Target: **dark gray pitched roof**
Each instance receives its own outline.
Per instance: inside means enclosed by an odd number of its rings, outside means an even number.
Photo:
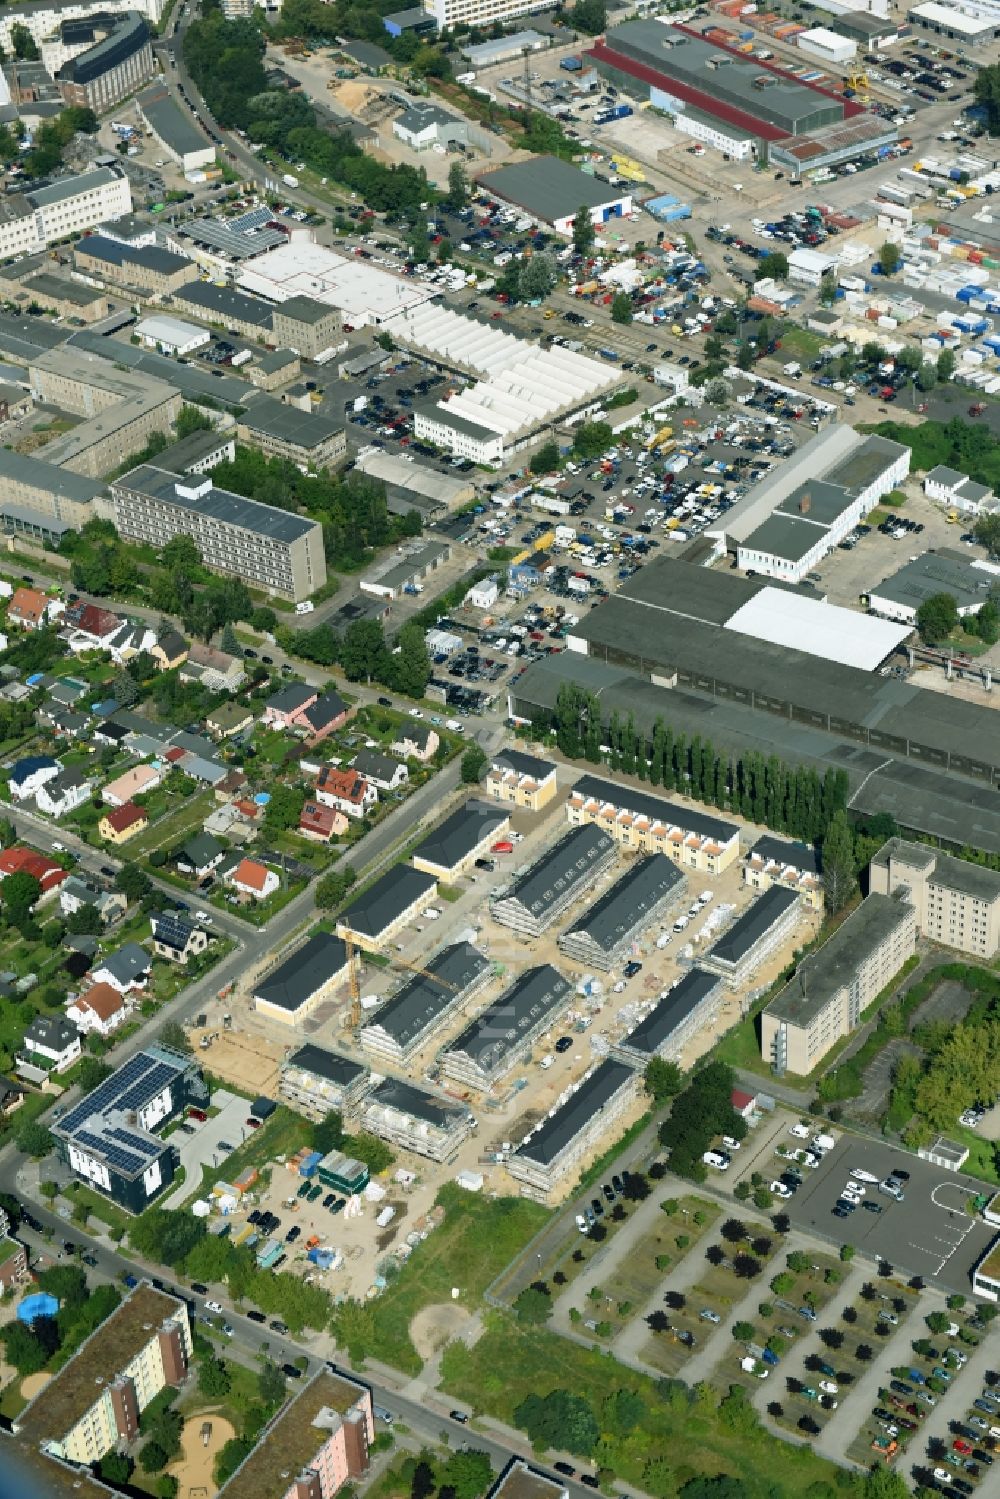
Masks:
[[[390,869],[342,912],[340,920],[352,929],[370,936],[377,936],[423,895],[435,887],[436,882],[433,876],[402,864]]]
[[[414,851],[414,856],[445,868],[452,868],[509,820],[509,809],[476,800],[470,800],[450,815],[424,838]]]
[[[343,970],[347,961],[346,945],[343,940],[329,933],[317,933],[284,961],[279,967],[257,982],[254,992],[254,998],[292,1012],[300,1008],[320,988]]]

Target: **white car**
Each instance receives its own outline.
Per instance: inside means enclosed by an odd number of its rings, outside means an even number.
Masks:
[[[781,1199],[791,1199],[792,1193],[789,1187],[778,1179],[770,1183],[769,1190]]]
[[[703,906],[709,904],[714,897],[714,892],[711,890],[703,890],[699,897],[699,904]]]
[[[613,987],[613,992],[617,994],[624,992],[627,986],[625,980],[618,980]]]
[[[833,1381],[827,1379],[819,1381],[819,1387],[820,1391],[826,1394],[834,1395],[839,1392],[839,1386]]]
[[[864,1195],[864,1189],[857,1190],[856,1184],[849,1182],[842,1191],[842,1197],[848,1201],[857,1205],[861,1203]]]
[[[581,1214],[576,1214],[575,1219],[576,1225],[579,1231],[584,1234],[588,1232],[588,1226],[585,1219]]]
[[[789,1133],[796,1138],[801,1139],[808,1139],[810,1135],[810,1129],[801,1123],[797,1123],[789,1126]]]
[[[415,707],[409,710],[409,716],[419,719],[423,719],[423,712],[419,708]]]
[[[206,1310],[214,1314],[222,1314],[223,1308],[221,1304],[214,1300],[206,1300],[205,1305]]]
[[[719,1170],[727,1170],[731,1163],[729,1157],[718,1151],[710,1150],[703,1154],[702,1160],[705,1164],[713,1167]]]
[[[196,921],[203,923],[209,923],[212,918],[210,914],[203,910],[199,910],[194,913]]]
[[[859,1182],[877,1184],[879,1179],[876,1175],[861,1168],[855,1168],[850,1171],[850,1176]]]
[[[738,1151],[741,1147],[741,1142],[729,1135],[722,1136],[722,1142],[725,1147],[732,1151]]]

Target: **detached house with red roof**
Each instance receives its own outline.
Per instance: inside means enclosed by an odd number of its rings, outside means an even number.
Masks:
[[[94,985],[67,1007],[66,1015],[83,1035],[92,1032],[107,1038],[127,1019],[128,1007],[122,994],[111,984],[101,982]]]
[[[289,683],[278,690],[266,703],[263,718],[265,724],[303,734],[308,744],[317,743],[344,724],[348,718],[349,707],[335,690],[318,695],[316,689],[301,683]]]
[[[235,890],[254,900],[264,900],[279,888],[280,880],[277,873],[256,861],[244,858],[235,866],[227,877],[227,881]]]
[[[333,837],[342,835],[348,828],[348,819],[344,814],[330,806],[322,804],[314,800],[305,801],[300,817],[299,832],[302,836],[318,841],[327,842]]]
[[[121,629],[122,620],[112,612],[96,605],[78,603],[66,611],[65,622],[73,630],[67,642],[71,650],[79,652],[90,649],[110,649],[112,641]]]
[[[320,772],[316,785],[316,799],[320,804],[334,809],[356,819],[362,818],[378,803],[377,789],[362,775],[352,767],[343,768],[326,766]]]
[[[8,624],[19,626],[24,629],[37,630],[42,629],[47,621],[47,609],[48,601],[45,594],[32,588],[21,587],[15,590],[8,603],[6,617]]]
[[[61,883],[67,879],[67,872],[51,859],[46,856],[26,847],[15,846],[0,852],[0,881],[13,874],[28,873],[38,880],[42,888],[41,899],[45,899],[55,891]]]
[[[122,805],[113,808],[102,816],[97,827],[102,839],[115,845],[121,845],[140,832],[148,822],[148,812],[132,802],[126,802]]]

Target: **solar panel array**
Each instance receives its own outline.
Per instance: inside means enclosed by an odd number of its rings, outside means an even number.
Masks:
[[[270,222],[274,217],[272,210],[266,206],[258,206],[228,221],[230,228],[238,232],[248,232],[261,228]]]
[[[57,1129],[60,1134],[74,1135],[89,1122],[116,1109],[124,1112],[139,1111],[182,1073],[184,1064],[173,1065],[160,1058],[141,1052],[128,1060],[60,1121]]]
[[[157,940],[180,950],[184,949],[194,928],[191,923],[183,920],[174,913],[158,913],[153,917],[154,935]]]

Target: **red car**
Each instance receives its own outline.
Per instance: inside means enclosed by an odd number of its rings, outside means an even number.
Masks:
[[[492,853],[507,854],[512,853],[514,845],[508,841],[501,841],[494,844],[492,848]]]
[[[190,1107],[188,1110],[188,1117],[195,1119],[201,1122],[207,1121],[207,1112],[197,1107]]]
[[[971,1455],[973,1449],[969,1443],[960,1437],[953,1442],[953,1450],[965,1456]]]
[[[251,1116],[246,1119],[245,1123],[248,1128],[255,1130],[261,1126],[261,1120],[255,1117]]]

